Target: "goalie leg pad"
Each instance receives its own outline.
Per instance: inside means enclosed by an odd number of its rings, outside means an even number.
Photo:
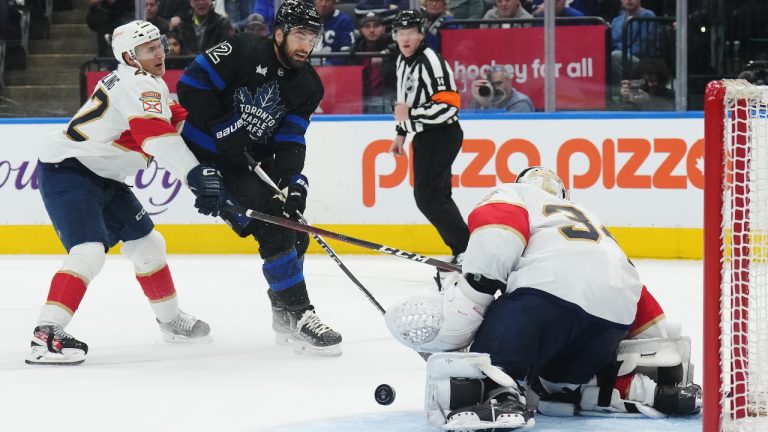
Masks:
[[[690,361],[691,349],[691,341],[689,337],[677,337],[673,338],[666,338],[627,340],[622,341],[619,346],[617,359],[622,363],[617,376],[623,376],[633,372],[641,373],[650,377],[659,383],[665,385],[680,385],[685,386],[692,383],[693,367]]]
[[[427,414],[429,423],[437,427],[443,426],[446,422],[449,412],[471,405],[477,405],[487,401],[489,388],[504,389],[508,392],[517,394],[524,405],[526,399],[520,395],[514,380],[501,370],[491,364],[489,354],[449,352],[445,353],[436,353],[430,356],[427,363],[425,398],[425,410]]]

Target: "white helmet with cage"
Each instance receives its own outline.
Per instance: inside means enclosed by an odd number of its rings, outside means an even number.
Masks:
[[[145,43],[159,39],[166,53],[168,52],[168,45],[164,35],[161,35],[160,30],[154,25],[149,22],[140,20],[136,20],[120,26],[115,29],[112,36],[112,47],[115,58],[122,63],[126,63],[123,57],[123,53],[127,52],[132,60],[140,59],[136,52],[136,47]]]
[[[540,166],[532,166],[522,171],[516,178],[515,183],[530,184],[536,186],[545,191],[557,197],[567,200],[569,200],[569,192],[560,178],[555,172],[547,168]]]

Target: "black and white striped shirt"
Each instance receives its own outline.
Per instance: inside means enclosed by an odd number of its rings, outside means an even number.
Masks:
[[[444,59],[430,48],[425,45],[410,58],[405,58],[401,53],[398,57],[396,65],[397,77],[397,86],[396,101],[408,104],[411,108],[409,112],[410,120],[403,122],[398,122],[397,128],[398,134],[403,135],[407,132],[420,132],[426,129],[458,121],[460,101],[452,70]]]

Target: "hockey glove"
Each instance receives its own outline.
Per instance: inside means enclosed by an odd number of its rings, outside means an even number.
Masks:
[[[187,183],[189,187],[196,196],[195,205],[199,213],[215,217],[219,215],[225,203],[223,180],[219,171],[211,165],[205,164],[201,164],[191,169],[187,176]]]
[[[306,201],[308,186],[308,180],[303,174],[298,174],[293,176],[292,176],[285,191],[285,196],[286,198],[282,208],[282,211],[285,216],[289,218],[298,218],[297,212],[302,213],[306,207]]]
[[[212,122],[210,128],[215,138],[215,144],[219,154],[229,159],[236,160],[241,158],[251,139],[245,123],[237,112],[225,117]]]

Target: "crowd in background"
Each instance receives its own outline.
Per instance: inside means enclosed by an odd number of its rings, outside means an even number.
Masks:
[[[609,24],[610,51],[607,85],[615,90],[613,102],[621,109],[672,109],[674,105],[674,25],[673,21],[652,21],[657,16],[674,17],[675,2],[668,0],[553,0],[557,17],[599,17]],[[314,2],[324,21],[323,37],[314,52],[313,64],[328,66],[356,64],[363,66],[363,89],[365,112],[388,112],[394,90],[394,61],[398,52],[391,36],[390,24],[396,12],[411,7],[409,0],[360,0],[354,3],[332,0],[309,0]],[[171,56],[191,56],[202,52],[237,32],[251,32],[270,38],[275,8],[274,0],[145,0],[145,17],[169,37]],[[540,26],[541,22],[533,19],[544,15],[544,0],[421,0],[421,11],[425,18],[426,44],[441,53],[440,28],[502,28]],[[479,77],[472,89],[474,109],[502,109],[518,112],[534,110],[530,99],[514,89],[509,71],[498,70]],[[98,57],[112,56],[109,39],[114,28],[136,17],[135,0],[90,0],[85,22],[94,33],[98,43]],[[767,2],[760,0],[734,0],[731,18],[754,40],[768,39],[768,27],[756,20],[768,13]],[[14,9],[24,5],[25,0],[0,0],[0,40],[4,40],[13,29]],[[747,56],[742,62],[766,60],[768,49],[740,47],[740,53]],[[623,34],[628,17],[652,19],[635,27],[629,37]],[[696,4],[704,4],[708,0],[688,0],[691,11],[689,26],[699,25]],[[484,20],[478,24],[452,22],[457,20]],[[378,57],[362,56],[358,53],[379,53]],[[486,91],[488,84],[491,88],[490,97]],[[506,20],[496,25],[490,21]],[[0,54],[4,45],[0,41]]]

